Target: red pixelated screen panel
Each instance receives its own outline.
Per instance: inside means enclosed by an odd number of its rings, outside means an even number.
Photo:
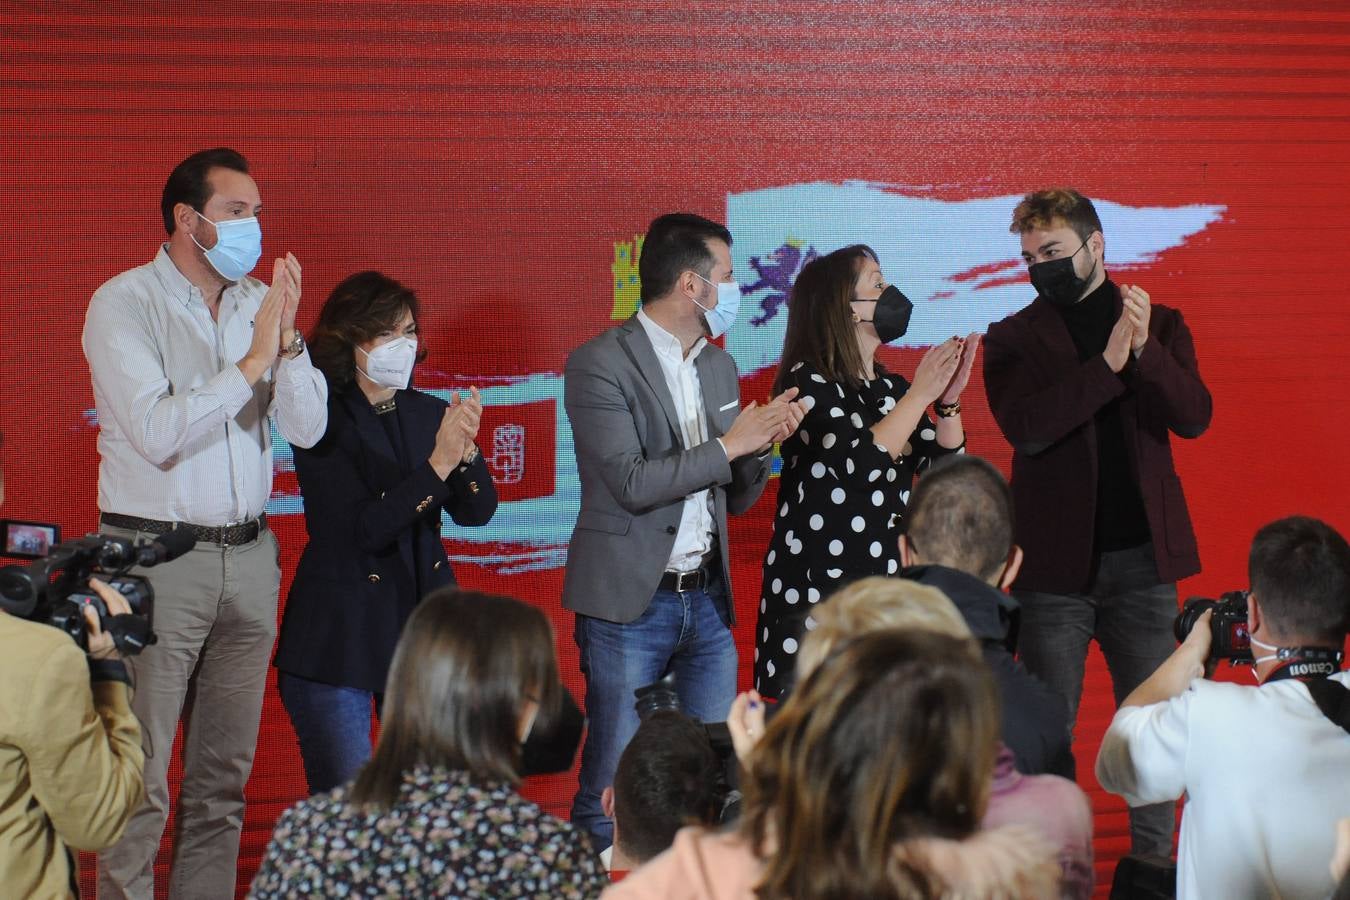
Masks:
[[[460,581],[539,604],[555,621],[564,679],[581,692],[569,615],[558,606],[565,549],[579,503],[572,435],[561,402],[566,353],[635,309],[637,240],[655,214],[686,209],[729,223],[737,277],[748,291],[726,345],[741,369],[745,399],[766,397],[783,334],[787,289],[806,258],[860,240],[878,249],[885,274],[917,302],[907,346],[887,351],[887,362],[909,374],[926,345],[1010,314],[1032,298],[1007,221],[1018,196],[1033,188],[1071,184],[1099,202],[1109,271],[1185,314],[1216,411],[1206,435],[1173,444],[1202,550],[1204,573],[1181,585],[1182,596],[1244,587],[1246,544],[1262,522],[1299,511],[1350,529],[1350,476],[1344,463],[1347,337],[1342,248],[1350,231],[1350,13],[1341,2],[1006,2],[617,2],[241,2],[229,4],[10,3],[1,11],[0,184],[9,218],[0,250],[0,385],[8,518],[58,522],[69,537],[95,526],[98,427],[79,337],[89,296],[108,277],[151,259],[163,237],[157,202],[168,170],[193,150],[226,144],[247,153],[263,196],[264,274],[274,255],[292,250],[305,266],[301,324],[311,326],[325,295],[346,274],[374,267],[419,290],[426,360],[417,382],[442,396],[475,384],[484,394],[484,447],[504,502],[489,527],[444,531]],[[270,687],[249,796],[238,883],[243,893],[277,814],[303,792],[291,725]],[[1111,710],[1109,685],[1094,655],[1078,732],[1079,776],[1096,809],[1099,882],[1127,844],[1122,802],[1096,788],[1091,761]],[[747,685],[755,601],[776,488],[772,482],[760,504],[730,527],[743,681]],[[306,538],[288,448],[278,443],[272,514],[287,583]],[[1010,451],[990,419],[978,371],[965,399],[969,449],[1006,467]],[[527,785],[525,793],[564,816],[575,784],[570,775]]]

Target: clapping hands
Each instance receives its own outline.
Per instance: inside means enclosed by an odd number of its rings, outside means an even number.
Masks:
[[[429,461],[442,479],[446,478],[454,468],[470,460],[476,451],[476,441],[482,413],[481,396],[475,387],[470,387],[470,398],[463,399],[459,391],[452,392],[450,402],[445,411],[436,438],[436,442]]]
[[[760,407],[757,401],[751,401],[741,412],[728,430],[721,438],[730,460],[744,456],[762,453],[774,443],[783,441],[794,434],[808,410],[802,402],[795,400],[799,389],[792,387],[784,391],[767,404]]]

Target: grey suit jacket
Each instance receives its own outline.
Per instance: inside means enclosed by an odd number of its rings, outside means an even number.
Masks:
[[[563,606],[575,612],[619,623],[632,622],[647,609],[673,549],[686,495],[711,488],[729,610],[734,618],[726,543],[728,513],[739,514],[752,506],[765,486],[769,470],[767,457],[744,457],[730,464],[717,438],[727,431],[740,411],[738,374],[732,357],[714,344],[704,348],[696,360],[710,440],[689,450],[683,448],[675,406],[654,349],[640,322],[633,317],[582,345],[569,356],[565,372],[565,408],[573,429],[581,486],[581,509],[570,543],[563,590]]]

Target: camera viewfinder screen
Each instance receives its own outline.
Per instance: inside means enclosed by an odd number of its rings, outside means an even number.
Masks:
[[[53,546],[59,543],[59,526],[44,523],[8,521],[3,523],[4,531],[4,554],[11,556],[29,558],[37,558],[47,555]]]

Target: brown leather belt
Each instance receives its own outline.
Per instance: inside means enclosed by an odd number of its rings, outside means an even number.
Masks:
[[[226,546],[241,545],[255,541],[268,526],[265,514],[245,523],[221,526],[205,526],[188,523],[163,521],[111,513],[101,513],[102,524],[153,534],[160,534],[183,529],[189,530],[198,541]]]

